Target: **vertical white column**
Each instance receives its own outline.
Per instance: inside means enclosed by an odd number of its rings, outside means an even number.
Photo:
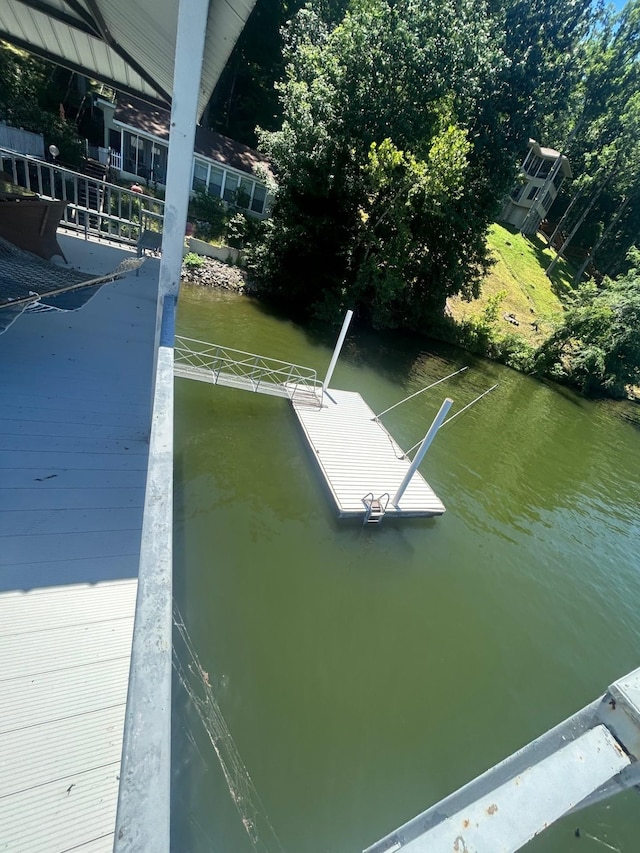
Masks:
[[[158,350],[164,298],[167,294],[178,295],[192,174],[193,153],[197,120],[197,109],[209,6],[209,0],[180,0],[178,12],[168,158],[163,228],[163,236],[156,318],[152,395],[154,400]]]
[[[160,283],[161,295],[178,293],[189,198],[197,115],[197,109],[209,5],[208,0],[181,0],[179,7],[168,159]]]
[[[162,257],[159,283],[152,395],[153,407],[149,462],[138,581],[138,590],[127,701],[114,846],[115,853],[169,853],[170,841],[172,621],[172,515],[171,498],[173,486],[173,337],[175,318],[175,300],[179,287],[201,73],[210,0],[180,0],[178,11]]]
[[[423,440],[404,478],[392,500],[392,504],[396,507],[422,460],[454,401],[450,398],[446,398],[443,402],[436,416]]]
[[[323,389],[327,390],[341,350],[346,336],[347,331],[353,315],[353,310],[348,310],[345,317],[331,360],[323,385]]]

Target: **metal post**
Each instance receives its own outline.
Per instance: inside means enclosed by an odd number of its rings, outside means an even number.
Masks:
[[[162,251],[160,270],[160,295],[167,293],[178,294],[182,261],[193,158],[202,62],[209,4],[208,0],[180,1],[178,24],[167,172]]]
[[[154,353],[157,360],[164,295],[169,294],[178,297],[187,214],[191,184],[190,180],[193,158],[199,93],[209,6],[209,0],[180,0],[178,12],[170,131],[162,244]],[[155,383],[156,363],[154,359],[153,375]]]
[[[446,398],[443,402],[438,413],[433,421],[416,454],[392,501],[393,506],[397,506],[400,500],[422,460],[454,401],[450,398]]]
[[[345,317],[331,360],[323,385],[323,390],[327,389],[331,380],[346,334],[353,315],[353,310],[348,310]]]

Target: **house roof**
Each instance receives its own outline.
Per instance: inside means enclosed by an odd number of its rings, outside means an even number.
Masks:
[[[194,148],[195,153],[250,174],[259,166],[269,171],[268,159],[261,153],[212,130],[197,126]],[[170,112],[158,106],[152,106],[137,98],[129,96],[121,96],[118,100],[114,118],[117,122],[137,129],[164,140],[169,141]]]
[[[150,101],[169,105],[173,94],[173,75],[179,0],[51,0],[3,0],[0,4],[0,38],[43,58],[103,82],[120,91],[133,93]],[[235,43],[254,5],[255,0],[210,0],[197,113],[202,114]]]
[[[551,148],[540,146],[538,142],[533,139],[529,139],[528,147],[532,149],[536,155],[544,159],[549,159],[554,160],[561,159],[562,163],[562,171],[565,176],[571,178],[572,174],[569,162],[567,158],[559,152]]]

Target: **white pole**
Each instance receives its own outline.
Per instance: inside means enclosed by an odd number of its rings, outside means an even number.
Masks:
[[[341,350],[353,314],[353,310],[348,310],[344,319],[340,334],[333,353],[332,357],[323,385],[323,389],[327,390]]]
[[[450,398],[446,398],[443,402],[436,416],[422,442],[404,478],[392,500],[392,505],[397,506],[409,483],[422,460],[454,401]]]
[[[199,91],[209,4],[208,0],[181,0],[179,5],[171,115],[163,230],[162,255],[160,269],[160,289],[163,296],[168,293],[178,296],[192,171]]]
[[[178,296],[180,281],[188,206],[189,202],[199,93],[209,6],[209,0],[180,0],[178,10],[168,157],[163,225],[162,254],[160,265],[154,353],[152,400],[155,392],[155,378],[164,296],[168,294]]]

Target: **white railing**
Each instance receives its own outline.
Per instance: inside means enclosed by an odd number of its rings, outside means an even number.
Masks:
[[[279,392],[280,396],[296,399],[303,397],[312,397],[320,407],[323,399],[323,383],[318,379],[316,370],[302,366],[181,336],[176,336],[174,362],[178,375],[204,379],[213,383],[232,384],[259,393],[270,393]],[[180,368],[192,369],[191,373]]]
[[[0,148],[0,170],[9,175],[12,183],[47,199],[61,200],[68,202],[61,221],[65,227],[91,235],[136,245],[143,230],[162,230],[164,211],[164,201],[142,193],[137,193],[125,188],[81,174],[48,162]]]
[[[118,171],[122,171],[122,153],[117,151],[111,150],[109,154],[109,158],[110,166]]]

